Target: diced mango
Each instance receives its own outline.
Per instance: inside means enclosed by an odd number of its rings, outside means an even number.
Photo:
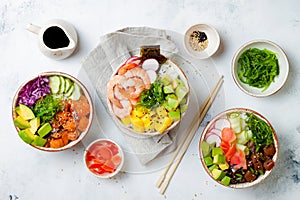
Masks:
[[[142,106],[137,106],[133,109],[132,114],[133,116],[138,117],[139,117],[139,118],[143,116],[147,113],[148,113],[148,109]]]
[[[149,127],[150,126],[151,118],[149,114],[145,114],[142,118],[141,116],[141,119],[143,122],[145,128]]]
[[[145,132],[145,128],[142,126],[133,125],[134,132],[135,131],[141,133]]]
[[[132,115],[130,117],[131,122],[134,126],[143,127],[144,127],[144,125],[143,121],[139,118]]]
[[[127,117],[121,118],[121,122],[125,125],[129,125],[131,122],[131,120],[129,116]]]
[[[155,124],[155,128],[157,132],[158,130],[158,132],[163,133],[172,123],[172,119],[170,117],[166,117],[162,119]]]

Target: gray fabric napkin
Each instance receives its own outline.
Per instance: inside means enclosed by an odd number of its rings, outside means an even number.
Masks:
[[[83,68],[88,76],[97,94],[105,107],[107,112],[109,113],[107,105],[106,86],[109,79],[118,66],[133,54],[139,54],[140,47],[146,45],[160,45],[161,51],[165,51],[166,53],[177,53],[178,51],[176,47],[164,30],[157,29],[146,27],[129,27],[106,35],[102,36],[98,45],[85,59],[82,64]],[[158,156],[173,150],[175,145],[173,145],[176,137],[176,130],[171,131],[167,134],[161,136],[149,137],[135,137],[124,132],[124,130],[119,127],[123,134],[127,142],[137,156],[140,162],[145,165]]]

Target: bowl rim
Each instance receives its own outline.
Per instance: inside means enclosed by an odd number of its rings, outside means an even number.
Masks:
[[[108,107],[110,115],[115,123],[118,127],[127,131],[126,134],[130,134],[130,136],[137,137],[146,137],[161,136],[167,133],[178,125],[186,114],[187,113],[187,109],[181,116],[181,118],[182,119],[178,120],[169,127],[162,133],[155,131],[157,132],[150,133],[144,132],[146,133],[140,133],[135,131],[131,128],[124,126],[118,117],[116,116],[115,115],[112,110],[112,106],[107,96],[106,100]],[[179,65],[171,59],[169,58],[168,57],[166,62],[168,61],[170,62],[177,67],[177,68],[181,73],[181,74],[185,79],[186,85],[188,90],[187,99],[187,105],[189,108],[190,98],[190,87],[188,79],[186,75]],[[122,62],[114,71],[110,77],[109,81],[112,77],[116,75],[119,69],[122,65]]]
[[[252,40],[245,43],[241,46],[238,49],[235,53],[232,59],[231,64],[231,73],[235,83],[238,87],[241,90],[245,93],[251,96],[260,98],[265,97],[267,97],[277,93],[283,87],[287,80],[289,72],[289,63],[287,55],[285,51],[277,44],[269,40],[263,39],[254,39],[256,40]],[[277,89],[272,92],[268,93],[263,93],[255,94],[249,91],[242,86],[238,79],[238,78],[235,73],[235,68],[238,66],[234,64],[238,58],[243,50],[247,48],[250,44],[251,45],[257,43],[265,43],[275,47],[279,53],[280,52],[283,56],[283,58],[286,63],[285,67],[287,72],[284,78],[284,81],[279,85]]]
[[[37,75],[33,77],[29,80],[22,83],[17,90],[13,98],[12,105],[12,119],[13,121],[16,115],[15,110],[15,108],[20,90],[29,82],[35,79],[39,76],[43,76],[60,75],[68,78],[77,83],[83,91],[85,95],[86,96],[90,106],[90,111],[89,122],[87,127],[85,131],[81,133],[77,139],[62,147],[58,148],[49,148],[37,146],[31,144],[27,144],[37,149],[46,152],[58,152],[66,150],[71,148],[78,144],[88,133],[90,129],[94,116],[94,105],[93,100],[88,90],[81,81],[73,76],[67,73],[59,71],[49,71],[45,72],[42,72]],[[20,130],[19,128],[14,125],[15,128],[17,132]]]
[[[200,139],[198,144],[199,158],[204,169],[207,175],[216,182],[221,185],[225,187],[236,189],[240,189],[247,188],[251,187],[260,183],[267,178],[274,169],[278,160],[279,150],[279,143],[277,135],[275,130],[272,125],[263,115],[256,111],[248,108],[230,108],[221,112],[211,119],[209,123],[208,122],[201,134]],[[274,144],[276,151],[272,159],[275,163],[274,167],[270,170],[269,171],[265,171],[265,175],[260,175],[255,181],[235,184],[231,184],[227,186],[222,184],[222,183],[214,179],[211,174],[204,162],[204,159],[203,154],[201,148],[201,142],[204,141],[204,140],[206,133],[211,126],[217,119],[226,114],[232,112],[237,112],[235,111],[242,112],[249,112],[254,114],[266,122],[271,129],[272,129],[273,135]]]
[[[124,164],[124,159],[125,159],[123,150],[119,144],[114,141],[110,139],[104,138],[99,138],[93,141],[84,149],[84,153],[83,158],[85,167],[89,173],[90,172],[93,175],[99,178],[104,178],[102,179],[110,178],[118,174],[121,170]],[[104,142],[107,141],[111,142],[117,146],[119,151],[119,153],[122,159],[121,162],[117,168],[113,173],[106,173],[103,175],[95,174],[91,171],[87,165],[86,159],[86,155],[88,151],[94,144]]]
[[[216,53],[219,48],[220,44],[220,36],[216,28],[210,24],[206,23],[198,23],[189,27],[186,31],[184,35],[183,42],[184,45],[183,45],[187,53],[194,58],[199,59],[206,59],[212,56]],[[188,48],[189,42],[189,37],[188,33],[195,29],[197,28],[195,27],[199,27],[200,26],[206,27],[206,28],[211,30],[214,34],[215,39],[215,45],[213,49],[209,54],[207,53],[201,56],[197,55],[194,53],[198,51],[192,51],[190,50],[192,49]],[[205,50],[202,51],[205,52]]]

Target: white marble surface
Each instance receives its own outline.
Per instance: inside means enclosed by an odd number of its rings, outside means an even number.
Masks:
[[[300,3],[296,0],[281,1],[277,0],[226,0],[222,1],[196,0],[154,0],[150,1],[132,0],[123,1],[109,0],[53,0],[49,1],[27,0],[1,0],[0,5],[0,87],[1,95],[0,106],[2,110],[0,116],[1,123],[0,140],[0,199],[6,200],[25,199],[129,199],[232,199],[299,199],[300,191],[300,123],[299,119],[300,103],[300,60],[299,56],[300,48],[300,41],[299,37],[300,29]],[[279,137],[280,149],[279,160],[276,167],[270,177],[264,182],[256,187],[240,190],[232,190],[216,184],[206,175],[199,161],[198,148],[198,139],[203,127],[199,130],[168,188],[165,195],[160,195],[154,184],[163,170],[145,174],[120,173],[116,178],[105,180],[94,178],[85,170],[82,159],[84,147],[80,144],[73,149],[58,153],[46,153],[37,151],[26,145],[20,140],[13,126],[11,118],[11,104],[14,93],[22,82],[43,71],[60,70],[76,76],[80,69],[82,59],[95,47],[99,40],[99,36],[127,26],[148,26],[176,31],[183,34],[188,27],[199,22],[212,24],[220,33],[222,46],[213,59],[218,71],[225,76],[224,88],[225,96],[224,109],[234,107],[246,107],[256,110],[265,116],[273,125]],[[280,92],[273,96],[265,98],[256,98],[248,96],[240,91],[234,83],[231,74],[231,60],[238,47],[244,43],[254,39],[268,39],[280,45],[287,53],[290,63],[290,74],[287,82]],[[80,42],[78,51],[70,58],[60,61],[50,60],[41,54],[37,46],[36,36],[25,30],[26,24],[30,22],[40,24],[52,18],[61,18],[73,24],[78,32]]]

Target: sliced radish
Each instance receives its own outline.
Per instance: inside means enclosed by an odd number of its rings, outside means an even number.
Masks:
[[[141,60],[141,58],[136,56],[131,56],[133,57],[128,58],[125,63],[126,64],[134,63],[139,64],[140,64]]]
[[[216,128],[214,129],[218,129],[221,130],[226,127],[229,128],[230,128],[230,121],[228,119],[222,118],[220,119],[218,119],[215,123],[214,127]]]
[[[157,78],[157,73],[153,70],[146,70],[147,73],[150,79],[150,83],[154,83]]]
[[[146,59],[142,64],[142,68],[146,70],[151,70],[155,71],[159,68],[159,64],[157,60],[152,58],[150,59]]]
[[[210,132],[214,133],[220,137],[221,139],[222,135],[222,131],[218,129],[212,129]]]
[[[215,133],[214,132],[210,132],[206,134],[205,141],[211,144],[211,143],[216,142],[216,146],[219,146],[221,143],[221,137]]]

